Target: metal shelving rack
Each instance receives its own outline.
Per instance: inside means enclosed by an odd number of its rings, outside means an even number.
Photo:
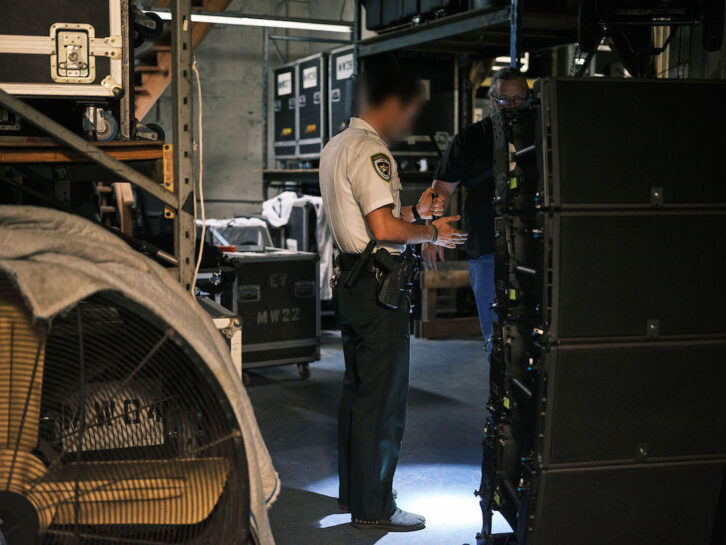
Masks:
[[[87,141],[14,96],[0,89],[0,105],[14,112],[55,139],[58,147],[56,152],[47,149],[47,145],[37,147],[48,155],[45,160],[39,150],[20,150],[28,155],[35,154],[33,160],[53,161],[53,156],[64,155],[64,162],[91,163],[101,167],[99,171],[114,181],[127,181],[137,186],[163,202],[166,208],[166,216],[174,219],[174,255],[166,257],[176,268],[179,280],[186,289],[191,290],[194,270],[195,230],[193,211],[194,187],[194,164],[192,110],[192,81],[191,0],[172,0],[172,80],[173,102],[173,168],[165,168],[164,180],[155,180],[126,163],[150,158],[148,149],[144,150],[145,156],[140,156],[137,142],[121,142],[111,148]],[[159,149],[159,158],[163,152]]]
[[[355,0],[353,30],[357,72],[359,58],[406,49],[412,50],[444,52],[492,58],[509,54],[513,66],[519,66],[522,52],[552,47],[575,42],[577,37],[577,15],[546,11],[524,10],[522,0],[510,0],[509,4],[471,10],[382,32],[374,37],[361,39],[363,22],[361,0]],[[270,188],[286,189],[308,187],[317,174],[317,170],[289,170],[268,168],[267,146],[269,120],[267,111],[270,43],[275,43],[267,33],[264,39],[264,96],[263,113],[264,135],[263,164],[263,191],[266,199]],[[466,111],[464,93],[460,92],[460,127],[469,121]]]
[[[538,10],[524,10],[522,0],[511,0],[508,5],[479,8],[388,31],[367,39],[357,41],[357,51],[359,58],[402,49],[427,50],[494,57],[509,54],[513,64],[518,63],[523,51],[541,49],[576,41],[577,15]],[[358,14],[356,21],[359,37],[361,30],[361,18]],[[360,0],[356,0],[356,10],[360,12]]]

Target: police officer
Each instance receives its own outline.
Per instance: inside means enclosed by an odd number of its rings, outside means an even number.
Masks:
[[[340,251],[338,280],[334,290],[336,317],[341,330],[346,369],[339,411],[339,502],[342,509],[351,509],[353,527],[382,529],[389,531],[411,531],[425,528],[425,518],[397,508],[391,488],[399,456],[405,420],[409,375],[409,306],[407,301],[394,310],[377,303],[378,278],[383,273],[368,262],[353,287],[346,287],[343,282],[371,239],[399,259],[406,245],[424,242],[450,248],[465,242],[466,234],[449,225],[459,216],[436,219],[432,225],[416,225],[416,218],[429,219],[443,211],[443,205],[428,188],[416,205],[402,208],[399,195],[401,187],[396,165],[385,142],[402,138],[409,131],[423,101],[421,82],[389,57],[366,65],[366,70],[359,80],[360,117],[352,118],[350,126],[326,145],[320,160],[320,188],[334,241]]]

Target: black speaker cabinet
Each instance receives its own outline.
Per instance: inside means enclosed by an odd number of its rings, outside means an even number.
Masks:
[[[518,526],[518,542],[530,545],[684,545],[713,545],[724,541],[718,541],[719,500],[724,481],[724,463],[703,461],[585,468],[567,471],[545,471],[528,481],[522,487],[501,486],[502,503],[506,503],[513,490],[519,494],[518,501],[527,505],[526,512],[518,512],[519,517],[509,522]]]
[[[493,545],[643,545],[713,545],[726,543],[726,282],[726,193],[721,164],[726,153],[726,141],[721,134],[726,119],[725,82],[564,79],[542,80],[533,106],[498,114],[493,117],[497,201],[495,278],[497,315],[490,369],[490,418],[485,433],[482,483],[479,491],[484,518],[480,544]],[[492,534],[492,512],[500,511],[515,531],[502,539]],[[673,109],[675,104],[693,104],[693,108]]]
[[[726,240],[722,235],[726,226],[726,211],[692,210],[634,213],[626,209],[605,213],[564,212],[545,216],[544,225],[546,250],[545,254],[552,266],[543,272],[550,280],[545,305],[548,309],[548,334],[554,338],[575,338],[630,337],[651,338],[682,335],[726,335],[726,284],[723,280],[726,269]]]
[[[529,221],[515,215],[497,218],[497,310],[501,319],[525,319],[542,328],[551,339],[650,338],[685,335],[726,335],[726,285],[722,280],[726,270],[726,240],[721,234],[726,228],[726,210],[666,210],[640,213],[622,209],[605,212],[542,212]]]
[[[539,449],[541,465],[548,467],[600,463],[661,461],[682,457],[726,457],[726,339],[712,342],[698,341],[587,345],[559,345],[543,352],[539,364],[548,381],[540,401],[540,435],[543,439]]]
[[[709,207],[726,204],[726,184],[720,182],[723,178],[723,159],[726,155],[726,140],[723,136],[723,128],[726,124],[726,81],[661,79],[657,80],[585,78],[548,78],[541,82],[542,115],[547,132],[542,135],[543,159],[541,191],[545,207],[590,209],[621,208],[686,208],[696,206]]]

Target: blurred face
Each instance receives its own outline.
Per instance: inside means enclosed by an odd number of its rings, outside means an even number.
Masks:
[[[491,98],[494,111],[500,111],[507,108],[511,108],[519,106],[527,100],[528,96],[528,87],[522,78],[516,78],[511,80],[497,80],[493,86]]]
[[[388,97],[381,106],[383,125],[381,129],[381,136],[385,139],[391,141],[399,140],[405,137],[411,133],[415,120],[421,109],[423,102],[421,99],[414,99],[404,103],[396,97]]]

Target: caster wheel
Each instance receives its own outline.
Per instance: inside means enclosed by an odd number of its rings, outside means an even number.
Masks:
[[[301,379],[306,380],[311,376],[311,372],[310,367],[308,363],[302,363],[297,365],[298,367],[298,371]]]
[[[133,44],[134,48],[138,48],[142,46],[144,43],[146,39],[141,33],[134,29],[133,34]]]
[[[146,39],[154,39],[161,35],[164,29],[164,24],[160,16],[153,12],[144,12],[145,19],[144,24],[136,24],[136,30]]]
[[[163,128],[159,125],[155,123],[150,123],[146,125],[150,129],[156,134],[156,140],[159,141],[164,142],[165,140],[165,132]]]
[[[242,381],[244,386],[249,386],[250,382],[250,377],[248,373],[244,372],[243,371],[242,377]]]
[[[97,121],[97,126],[93,128],[89,119],[84,116],[83,123],[84,133],[95,129],[96,137],[97,142],[109,142],[115,139],[118,134],[118,123],[112,114],[104,110],[100,110],[100,114]]]

